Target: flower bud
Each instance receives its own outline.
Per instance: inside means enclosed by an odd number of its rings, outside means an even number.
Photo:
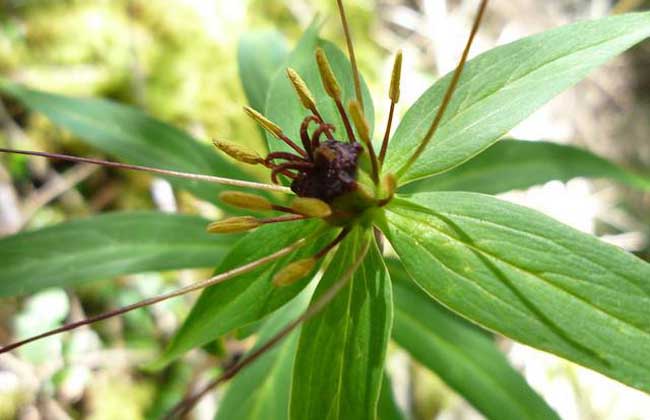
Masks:
[[[288,67],[287,74],[289,79],[293,85],[302,104],[305,108],[315,112],[316,110],[316,104],[313,96],[311,92],[304,81],[294,69]]]
[[[315,198],[299,197],[293,200],[291,205],[291,209],[298,213],[308,217],[322,218],[331,215],[332,211],[329,205],[323,201]]]
[[[263,162],[263,159],[253,150],[245,146],[227,141],[214,139],[213,144],[220,150],[229,156],[239,161],[250,164],[257,164]]]
[[[226,204],[236,207],[253,210],[271,210],[273,207],[271,202],[265,198],[254,194],[236,191],[226,191],[219,194],[219,199]]]
[[[308,275],[314,267],[317,261],[314,257],[298,260],[287,265],[274,275],[272,282],[276,287],[283,287],[291,285]]]
[[[251,216],[243,216],[241,217],[234,217],[210,223],[207,227],[207,231],[210,233],[233,233],[244,232],[255,228],[261,225],[261,222],[257,219]]]
[[[327,94],[332,98],[338,101],[341,97],[341,90],[325,53],[321,47],[316,50],[316,58],[319,70],[324,87]]]
[[[282,130],[279,126],[268,119],[260,113],[253,109],[245,105],[244,110],[250,118],[254,119],[258,124],[271,133],[280,139],[283,135]]]

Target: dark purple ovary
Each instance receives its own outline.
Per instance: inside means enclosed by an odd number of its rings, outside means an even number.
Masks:
[[[314,167],[301,172],[291,185],[291,190],[301,197],[317,198],[329,203],[336,198],[356,189],[356,179],[357,165],[362,146],[358,143],[344,143],[333,140],[323,141],[314,151],[313,156]]]

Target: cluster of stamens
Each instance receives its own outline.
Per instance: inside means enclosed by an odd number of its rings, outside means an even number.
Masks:
[[[387,144],[382,145],[382,153],[379,159],[372,145],[369,126],[364,114],[361,102],[355,99],[348,104],[348,111],[344,108],[340,87],[323,50],[317,49],[316,60],[325,92],[334,102],[343,123],[348,141],[340,141],[335,138],[335,127],[324,120],[316,105],[313,95],[300,75],[289,67],[287,75],[294,88],[301,103],[311,113],[302,120],[299,131],[300,143],[295,142],[287,136],[279,126],[254,109],[245,106],[244,111],[266,131],[287,145],[292,151],[273,151],[264,158],[252,150],[237,144],[220,140],[213,141],[216,147],[236,160],[249,164],[263,165],[271,170],[270,178],[274,184],[281,184],[283,176],[290,184],[290,188],[297,196],[289,206],[274,204],[264,197],[240,192],[226,192],[219,197],[224,203],[241,208],[260,211],[279,211],[287,214],[279,217],[259,218],[251,216],[234,217],[212,223],[208,227],[208,231],[214,233],[231,233],[248,231],[265,224],[294,221],[318,217],[343,228],[339,236],[311,258],[294,262],[278,273],[273,281],[277,285],[287,285],[305,276],[313,268],[314,264],[339,242],[349,231],[347,225],[367,207],[384,205],[392,198],[395,182],[391,174],[383,180],[382,198],[370,193],[358,182],[360,158],[364,152],[368,154],[371,167],[370,177],[376,191],[379,183],[379,172]],[[399,97],[399,81],[401,66],[401,54],[397,55],[389,97],[393,108]],[[352,205],[340,205],[340,198],[355,192],[364,197]],[[384,138],[384,144],[388,139],[388,133]],[[357,141],[357,135],[365,147]]]

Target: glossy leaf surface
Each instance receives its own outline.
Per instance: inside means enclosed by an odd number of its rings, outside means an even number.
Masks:
[[[350,281],[324,310],[303,325],[296,358],[291,396],[290,418],[294,420],[301,419],[371,419],[375,417],[382,381],[385,354],[392,323],[392,298],[390,280],[374,240],[364,261]],[[370,232],[361,232],[358,227],[341,245],[319,284],[314,296],[313,302],[338,281],[357,258],[366,241],[371,240]]]
[[[2,266],[0,273],[0,296],[9,296],[25,294],[49,287],[68,287],[82,282],[147,271],[158,271],[198,267],[211,267],[220,261],[230,248],[230,240],[206,233],[205,227],[209,221],[198,217],[154,212],[136,212],[107,214],[63,223],[53,226],[0,239],[0,259]]]
[[[481,154],[467,162],[447,172],[409,184],[403,188],[404,192],[451,191],[463,191],[496,194],[518,189],[524,189],[554,180],[567,181],[576,177],[607,178],[641,190],[650,190],[650,178],[640,176],[586,150],[571,146],[547,142],[535,142],[511,140],[501,140]]]
[[[506,358],[497,348],[492,337],[487,333],[454,314],[433,300],[413,284],[408,276],[398,264],[389,264],[395,299],[395,324],[392,335],[395,341],[423,365],[430,369],[468,401],[487,418],[496,420],[559,419],[557,415],[527,383],[523,377],[511,367]]]
[[[645,391],[650,390],[650,319],[647,309],[650,304],[650,264],[593,237],[577,231],[535,211],[480,194],[440,192],[414,195],[405,199],[395,199],[386,214],[387,224],[384,229],[411,277],[433,297],[451,309],[484,326],[526,344],[558,355],[593,369],[629,385]]]
[[[489,50],[467,63],[456,91],[436,134],[418,161],[399,180],[404,183],[444,172],[473,157],[495,142],[526,117],[556,95],[582,79],[592,70],[650,35],[650,12],[609,17],[593,21],[582,22],[554,29]],[[451,77],[447,75],[426,91],[404,116],[392,139],[388,150],[385,171],[397,173],[412,154],[431,124]]]

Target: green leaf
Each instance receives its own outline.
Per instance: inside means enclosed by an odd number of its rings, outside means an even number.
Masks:
[[[650,265],[628,253],[566,226],[538,212],[483,195],[471,193],[441,192],[415,195],[394,200],[386,214],[387,223],[384,230],[412,278],[427,292],[446,306],[479,324],[526,344],[555,354],[595,370],[638,389],[650,392],[650,314]]]
[[[174,337],[160,360],[153,367],[161,367],[192,348],[203,345],[232,330],[259,320],[282,306],[297,295],[308,283],[307,279],[300,281],[289,287],[277,287],[272,284],[272,277],[280,269],[286,266],[290,261],[312,255],[332,236],[324,233],[318,240],[313,240],[307,245],[285,257],[279,259],[232,279],[205,289],[184,323]],[[309,236],[322,226],[320,222],[306,221],[266,225],[247,235],[239,241],[225,258],[216,272],[224,272],[264,257],[292,244],[299,239]]]
[[[650,12],[609,17],[598,20],[577,23],[525,38],[489,51],[468,62],[461,77],[458,88],[433,139],[418,161],[400,179],[402,184],[446,171],[473,157],[492,144],[535,110],[559,93],[582,79],[592,70],[650,35]],[[423,94],[405,115],[394,135],[389,147],[385,166],[386,172],[398,172],[412,154],[431,124],[451,77],[450,73],[437,82]]]
[[[68,222],[34,231],[21,233],[0,240],[0,259],[2,266],[0,273],[0,296],[22,295],[52,286],[65,287],[88,281],[147,271],[156,271],[213,266],[223,257],[230,247],[229,240],[219,236],[206,234],[205,227],[208,221],[198,217],[152,212],[107,214]]]
[[[239,75],[250,106],[260,112],[264,111],[267,93],[272,79],[288,56],[288,48],[284,36],[275,30],[264,30],[245,33],[240,40],[238,50]]]
[[[405,420],[406,418],[398,406],[393,394],[391,380],[388,374],[384,371],[383,379],[377,411],[378,416],[376,417],[380,420]]]
[[[386,350],[392,323],[392,301],[390,281],[378,250],[373,241],[365,259],[350,281],[323,311],[303,325],[297,352],[291,396],[290,419],[375,419],[380,391]],[[360,250],[371,237],[370,233],[359,228],[342,243],[319,284],[312,302],[316,300],[338,281],[358,257]]]
[[[496,194],[518,189],[524,189],[553,180],[567,181],[575,177],[608,178],[641,190],[650,190],[650,179],[640,176],[586,150],[571,146],[547,142],[536,142],[512,140],[502,140],[473,159],[445,173],[408,184],[401,192],[454,191],[466,191]]]
[[[411,280],[399,264],[388,264],[393,283],[395,310],[395,324],[392,335],[395,341],[421,363],[434,372],[488,418],[497,420],[552,419],[560,419],[557,415],[527,383],[523,377],[510,366],[506,358],[497,348],[492,338],[483,331],[447,310],[411,284]]]
[[[346,56],[337,46],[330,42],[318,38],[319,25],[315,22],[306,31],[296,47],[289,57],[287,65],[297,71],[303,79],[313,94],[319,111],[327,123],[333,124],[336,128],[335,137],[339,139],[347,138],[343,122],[337,110],[334,102],[326,93],[321,81],[315,58],[315,51],[317,47],[323,48],[329,60],[341,88],[343,103],[347,105],[349,101],[355,97],[354,82],[351,65]],[[302,120],[311,113],[303,108],[292,85],[284,72],[279,72],[272,81],[267,100],[265,115],[283,129],[284,133],[300,145],[300,127]],[[371,96],[364,80],[362,80],[362,92],[364,104],[364,112],[371,128],[374,124],[374,110]],[[267,133],[267,141],[271,150],[292,150],[271,135]]]
[[[289,393],[293,363],[298,343],[299,327],[281,342],[239,373],[230,384],[219,406],[216,420],[228,420],[232,419],[245,420],[254,420],[265,418],[279,420],[288,419]],[[293,300],[270,316],[260,329],[257,344],[251,351],[264,344],[289,323],[300,316],[307,307],[314,287],[307,287]]]
[[[33,90],[11,83],[1,83],[0,91],[15,98],[31,109],[42,113],[58,125],[68,130],[91,146],[128,163],[158,168],[210,175],[242,179],[251,179],[245,173],[219,156],[214,148],[198,142],[184,132],[151,117],[139,110],[131,107],[96,98],[76,98],[57,95]],[[209,183],[169,177],[169,181],[176,186],[190,191],[198,197],[208,201],[214,201],[224,186]]]

